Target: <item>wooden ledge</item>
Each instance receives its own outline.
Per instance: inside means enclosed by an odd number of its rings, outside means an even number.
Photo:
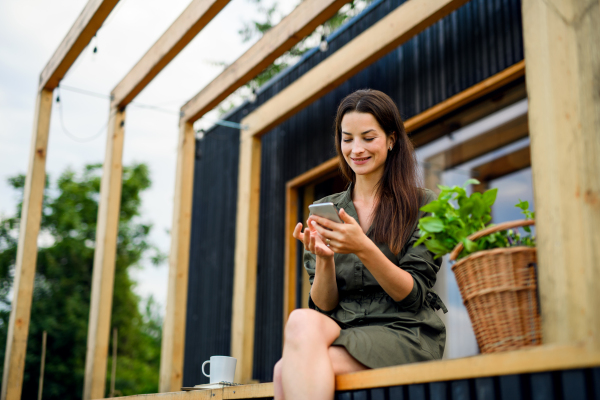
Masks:
[[[540,346],[540,347],[524,350],[481,355],[457,359],[426,362],[365,371],[337,376],[336,381],[336,390],[341,391],[424,383],[516,374],[595,367],[600,366],[600,352],[593,352],[583,346]]]
[[[336,391],[356,390],[414,384],[516,374],[596,367],[600,366],[600,352],[594,352],[582,346],[542,346],[526,350],[474,356],[458,359],[426,362],[372,370],[336,376]],[[165,393],[129,396],[129,398],[137,400],[210,400],[267,398],[273,397],[273,382],[261,384],[238,386],[212,390]]]

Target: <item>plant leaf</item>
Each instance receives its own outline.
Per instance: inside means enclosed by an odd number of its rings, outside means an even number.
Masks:
[[[484,204],[488,206],[492,206],[494,203],[496,199],[498,190],[497,188],[492,188],[494,189],[487,190],[483,195]]]
[[[463,188],[465,188],[469,185],[476,185],[480,184],[480,181],[476,179],[470,178],[472,179],[468,179],[463,185]]]
[[[444,223],[443,222],[440,218],[436,217],[423,217],[425,218],[421,218],[419,224],[419,228],[420,228],[428,232],[439,232],[443,231],[444,227]]]

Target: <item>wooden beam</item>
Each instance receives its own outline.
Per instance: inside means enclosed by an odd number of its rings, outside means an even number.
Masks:
[[[45,67],[40,76],[39,86],[40,90],[43,89],[52,90],[56,88],[69,69],[94,36],[118,2],[118,0],[89,0],[85,7]]]
[[[129,104],[158,74],[168,63],[176,57],[179,53],[230,1],[228,0],[193,0],[190,4],[123,79],[112,91],[112,106],[122,108]]]
[[[285,246],[284,286],[283,323],[283,328],[286,325],[288,316],[296,307],[296,292],[297,282],[296,278],[297,264],[297,240],[291,235],[297,223],[298,213],[298,203],[299,197],[297,188],[287,185],[286,190],[286,197]]]
[[[243,119],[242,124],[250,127],[243,133],[248,136],[261,136],[298,111],[335,88],[362,69],[374,62],[434,23],[466,3],[468,0],[421,0],[419,1],[407,1],[388,14],[388,15],[299,78],[292,84]]]
[[[122,159],[124,136],[125,110],[110,108],[105,157],[102,175],[96,233],[96,245],[94,257],[90,311],[89,316],[87,348],[83,400],[104,398],[105,394],[108,347],[109,340],[112,306],[117,241],[122,185]]]
[[[425,383],[517,374],[595,367],[600,366],[600,352],[590,352],[581,346],[541,346],[525,350],[495,353],[457,359],[425,362],[364,371],[350,374],[336,376],[336,390],[340,391]]]
[[[500,126],[474,138],[454,146],[443,152],[445,155],[442,170],[452,168],[521,139],[528,136],[528,122],[527,115],[523,115]]]
[[[306,0],[301,3],[287,16],[278,24],[269,31],[255,44],[187,103],[182,107],[183,119],[188,122],[194,122],[214,108],[229,95],[256,76],[283,54],[305,37],[313,32],[315,28],[325,22],[337,12],[349,0]]]
[[[600,279],[600,173],[600,66],[600,2],[593,0],[567,0],[559,2],[549,2],[545,0],[524,0],[522,8],[525,51],[528,68],[529,120],[539,263],[539,286],[542,315],[543,343],[571,343],[584,341],[593,349],[600,350],[600,293],[598,283]]]
[[[239,157],[239,163],[237,205],[234,280],[231,341],[231,356],[237,358],[238,362],[236,370],[235,382],[246,383],[251,382],[253,360],[255,316],[257,259],[258,249],[261,156],[261,140],[257,137],[245,137],[241,134]]]
[[[159,392],[170,392],[178,390],[182,387],[187,302],[189,259],[193,194],[195,151],[195,136],[192,124],[180,121],[180,127],[174,197],[171,246],[169,264],[169,275],[166,313],[162,333]]]
[[[183,391],[154,394],[145,394],[114,398],[117,399],[153,400],[217,400],[240,399],[258,399],[273,398],[274,394],[273,383],[264,383],[260,384],[256,384],[226,387],[220,389]]]
[[[52,90],[41,90],[37,97],[27,177],[25,182],[13,289],[13,293],[5,353],[1,395],[2,400],[17,400],[21,398],[21,394],[26,352],[38,248],[37,243],[41,220],[43,195],[45,186],[46,174],[45,170],[49,129],[53,97]]]
[[[479,166],[473,169],[474,175],[482,184],[528,167],[531,166],[530,147],[528,146]]]

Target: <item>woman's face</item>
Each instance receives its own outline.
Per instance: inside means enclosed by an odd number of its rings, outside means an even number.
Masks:
[[[381,176],[383,174],[385,163],[388,153],[389,147],[393,145],[394,139],[393,135],[387,136],[373,115],[368,113],[350,112],[344,115],[341,122],[341,147],[342,153],[346,161],[356,175],[369,175],[373,174]]]

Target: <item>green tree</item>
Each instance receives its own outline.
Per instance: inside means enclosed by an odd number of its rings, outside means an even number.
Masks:
[[[22,398],[37,398],[40,365],[42,333],[45,329],[48,333],[44,387],[44,398],[80,399],[82,394],[87,340],[87,333],[100,181],[101,165],[86,165],[81,175],[69,169],[61,175],[55,187],[46,185],[40,235],[40,241],[34,290]],[[160,264],[164,256],[147,240],[152,225],[140,222],[141,193],[150,187],[149,171],[145,163],[124,167],[117,250],[112,318],[112,326],[118,328],[118,346],[116,390],[122,395],[157,392],[160,351],[161,323],[155,302],[150,297],[141,311],[140,299],[132,290],[135,284],[127,272],[146,258]],[[5,347],[10,308],[9,293],[13,280],[24,183],[24,176],[17,176],[8,180],[21,198],[14,216],[0,219],[0,359],[4,359]],[[112,361],[109,356],[108,372]],[[107,373],[107,385],[111,376]]]

